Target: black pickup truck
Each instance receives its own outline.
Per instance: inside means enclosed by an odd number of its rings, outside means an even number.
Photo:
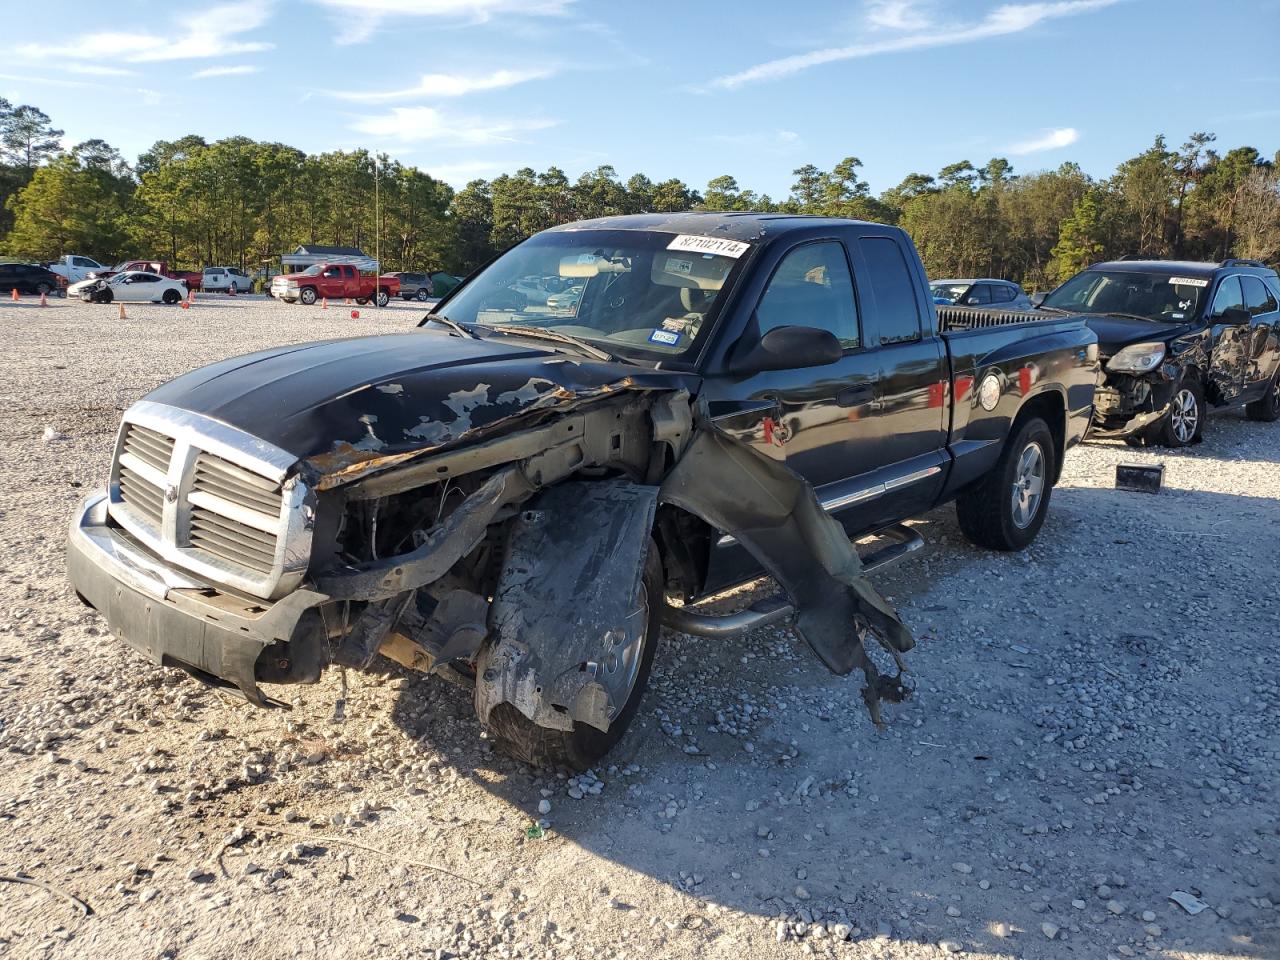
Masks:
[[[1066,450],[1081,440],[1091,417],[1097,340],[1080,320],[934,308],[922,266],[906,233],[892,227],[841,220],[753,214],[681,214],[606,218],[548,230],[513,248],[444,299],[413,333],[290,346],[216,363],[163,385],[125,412],[107,489],[89,498],[71,522],[68,572],[76,590],[130,644],[154,659],[273,706],[258,684],[314,682],[329,664],[368,668],[378,655],[472,686],[478,717],[505,750],[530,762],[589,766],[615,743],[637,710],[662,625],[717,638],[786,619],[830,669],[864,671],[863,697],[878,724],[880,700],[904,695],[899,678],[879,673],[862,645],[870,633],[901,664],[913,637],[864,575],[921,543],[901,522],[955,498],[963,531],[977,543],[1005,551],[1025,547],[1040,529]],[[764,569],[783,592],[733,615],[710,615],[697,602]],[[514,288],[535,275],[575,289],[559,306],[531,305]],[[864,566],[850,539],[884,534]]]

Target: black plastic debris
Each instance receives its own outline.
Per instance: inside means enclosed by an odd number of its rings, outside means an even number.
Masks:
[[[1155,494],[1160,492],[1165,468],[1164,464],[1150,465],[1126,464],[1118,464],[1116,468],[1116,477],[1115,486],[1117,490]]]

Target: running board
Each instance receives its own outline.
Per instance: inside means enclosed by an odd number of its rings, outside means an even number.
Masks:
[[[752,630],[782,622],[793,615],[794,607],[785,594],[778,594],[758,601],[747,608],[732,614],[718,615],[700,613],[691,607],[677,607],[667,604],[664,609],[663,624],[671,629],[697,636],[714,639],[730,638]],[[869,574],[894,564],[924,546],[924,539],[913,530],[899,523],[877,534],[893,541],[862,558],[863,573]]]

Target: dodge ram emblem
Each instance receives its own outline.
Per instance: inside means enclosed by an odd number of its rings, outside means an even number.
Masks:
[[[172,503],[176,503],[178,496],[178,488],[171,484],[166,486],[164,495],[167,502]]]

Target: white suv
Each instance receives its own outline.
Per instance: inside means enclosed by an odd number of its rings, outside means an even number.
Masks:
[[[201,286],[204,291],[248,292],[252,290],[252,278],[239,268],[231,267],[206,267],[203,271]]]

